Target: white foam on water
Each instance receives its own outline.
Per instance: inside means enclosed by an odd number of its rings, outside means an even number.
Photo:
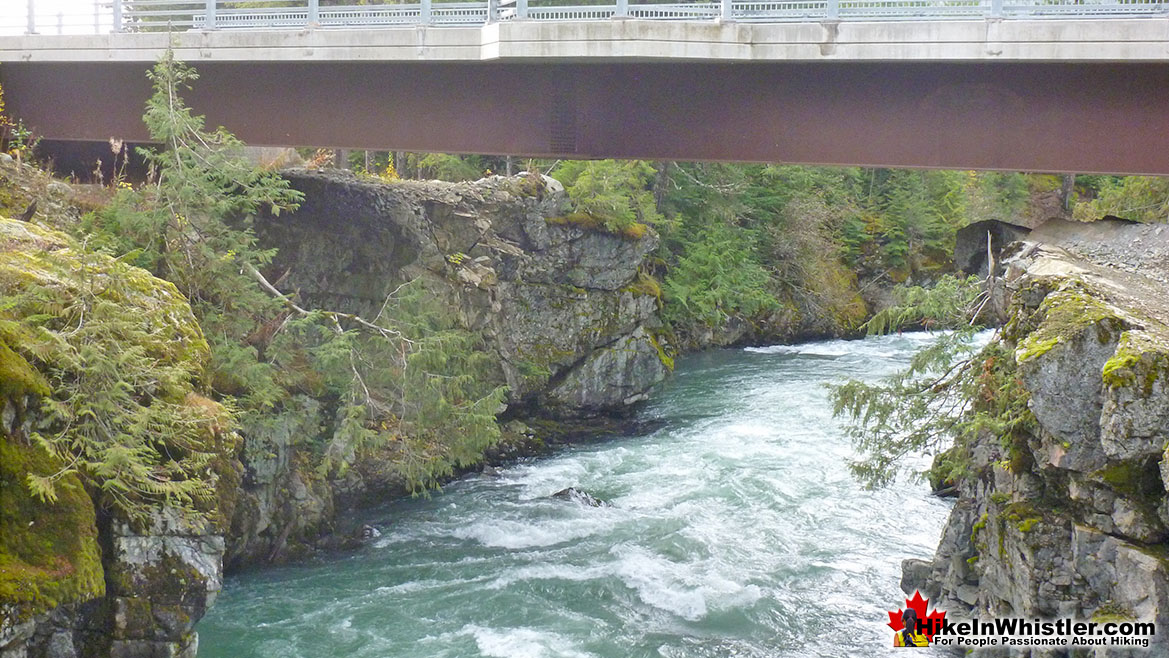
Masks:
[[[429,579],[404,582],[393,586],[379,586],[373,591],[380,594],[392,594],[396,595],[407,594],[456,585],[469,585],[487,580],[490,578],[486,576],[477,578],[465,578],[446,580]]]
[[[839,341],[832,341],[797,345],[776,345],[760,347],[749,347],[743,348],[745,352],[765,354],[788,354],[825,357],[837,357],[849,355],[853,352],[847,346],[838,345]]]
[[[604,566],[580,567],[569,565],[547,564],[541,564],[510,569],[484,586],[488,589],[497,590],[504,589],[518,582],[534,580],[558,580],[576,582],[580,582],[602,578],[608,575],[611,570]]]
[[[611,526],[613,522],[600,513],[596,513],[592,519],[572,518],[538,520],[533,522],[502,520],[476,522],[464,527],[455,529],[450,533],[455,537],[472,540],[490,548],[521,549],[547,547],[582,539],[596,534]],[[589,510],[600,512],[600,508]]]
[[[698,563],[676,563],[636,546],[623,545],[614,548],[609,552],[616,557],[615,572],[625,585],[637,592],[638,597],[643,603],[691,621],[697,621],[707,616],[710,611],[751,605],[763,597],[763,591],[756,585],[742,585],[721,575],[708,564]]]
[[[593,658],[593,654],[575,649],[571,642],[558,634],[527,628],[507,628],[501,629],[487,628],[475,625],[466,625],[459,634],[472,635],[479,650],[483,655],[493,658]]]

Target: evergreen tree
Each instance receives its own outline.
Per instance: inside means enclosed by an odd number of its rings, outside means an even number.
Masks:
[[[162,151],[142,151],[153,172],[150,185],[120,192],[112,205],[93,214],[83,225],[95,243],[175,283],[190,301],[211,347],[211,384],[217,396],[237,407],[244,427],[261,427],[278,414],[296,412],[290,396],[306,392],[324,401],[340,421],[330,436],[309,437],[305,448],[318,454],[325,470],[344,469],[360,450],[391,445],[408,485],[417,489],[432,485],[455,466],[466,465],[499,437],[493,417],[505,394],[484,365],[485,356],[471,334],[457,328],[439,301],[420,285],[405,286],[387,299],[379,316],[372,319],[325,309],[305,308],[275,288],[261,273],[275,253],[258,245],[251,221],[262,210],[276,217],[295,208],[300,196],[277,174],[256,169],[241,155],[242,144],[225,130],[205,131],[203,118],[192,113],[179,95],[197,75],[168,52],[149,74],[155,88],[144,118],[153,139],[166,145]]]

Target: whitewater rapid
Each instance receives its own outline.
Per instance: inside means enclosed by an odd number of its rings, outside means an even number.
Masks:
[[[903,367],[929,336],[903,335],[852,341],[825,341],[793,346],[724,350],[688,357],[640,414],[659,428],[642,436],[612,436],[502,469],[497,477],[472,476],[449,485],[429,499],[407,500],[363,513],[384,535],[355,553],[328,556],[306,564],[251,572],[230,578],[217,604],[199,625],[201,658],[474,658],[578,658],[823,657],[896,655],[886,613],[904,602],[898,586],[902,559],[931,557],[949,506],[919,482],[902,481],[879,491],[866,491],[847,471],[853,452],[830,408],[826,384],[852,377],[873,380]],[[595,509],[548,496],[567,487],[577,487],[613,504]]]

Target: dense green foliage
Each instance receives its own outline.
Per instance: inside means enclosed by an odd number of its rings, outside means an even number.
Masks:
[[[648,162],[633,160],[624,161],[608,160],[593,161],[564,161],[553,170],[552,175],[563,183],[573,203],[576,212],[598,221],[606,230],[617,233],[641,234],[635,227],[646,224],[652,225],[661,221],[650,186],[656,171]]]
[[[440,303],[418,285],[405,286],[385,301],[380,316],[370,319],[323,309],[304,308],[279,293],[261,274],[275,253],[258,246],[251,219],[262,210],[274,216],[295,208],[300,198],[279,175],[254,168],[240,153],[241,143],[221,128],[210,133],[183,103],[179,93],[197,76],[169,54],[150,73],[155,90],[144,118],[153,137],[167,148],[142,153],[155,173],[149,185],[121,190],[113,203],[88,217],[81,228],[94,244],[175,283],[189,301],[210,345],[211,361],[207,380],[217,398],[230,402],[244,428],[263,428],[268,420],[296,407],[293,396],[307,394],[325,403],[327,416],[339,420],[302,439],[302,448],[318,454],[325,470],[344,469],[360,451],[391,446],[407,486],[418,489],[435,484],[436,479],[477,458],[499,435],[493,418],[503,395],[471,334],[456,329]]]
[[[853,421],[849,431],[861,458],[851,464],[855,475],[869,486],[885,485],[907,470],[905,458],[923,453],[936,455],[948,450],[946,458],[937,460],[931,479],[943,481],[965,477],[969,461],[965,448],[982,432],[999,437],[1013,469],[1022,469],[1027,452],[1020,448],[1035,429],[1035,420],[1027,406],[1029,396],[1019,380],[1013,352],[998,338],[980,351],[972,347],[972,328],[940,336],[932,346],[920,352],[905,370],[874,386],[853,380],[833,389],[834,412]]]
[[[700,230],[669,271],[663,290],[668,303],[663,311],[665,319],[675,325],[698,323],[711,327],[721,326],[733,313],[751,317],[778,307],[780,303],[768,289],[772,278],[754,253],[757,238],[752,230],[724,224],[713,224]]]
[[[1084,221],[1093,221],[1108,214],[1139,222],[1169,222],[1169,177],[1144,177],[1140,176],[1120,177],[1101,177],[1085,177],[1095,196],[1088,202],[1077,205],[1075,209],[1075,218]]]
[[[712,272],[690,266],[691,262],[726,261],[717,274],[736,283],[723,286],[718,308],[766,326],[779,316],[820,319],[820,331],[849,332],[862,324],[867,311],[859,295],[861,287],[875,280],[933,279],[948,268],[956,230],[967,223],[991,217],[1012,218],[1023,211],[1028,183],[1023,176],[992,173],[895,171],[758,165],[679,164],[669,168],[663,206],[667,220],[661,229],[664,245],[666,313],[683,332],[689,322],[710,323],[718,315],[700,303],[701,312],[692,312],[695,302],[679,293],[701,289]],[[726,258],[725,241],[711,240],[711,235],[737,235],[736,258]],[[767,278],[758,277],[759,270],[767,271]],[[712,224],[728,228],[713,231]]]
[[[1014,460],[1025,458],[1021,443],[1035,429],[1033,417],[1027,406],[1028,395],[1016,373],[1015,353],[998,337],[980,350],[973,345],[980,300],[986,298],[976,277],[963,278],[946,275],[934,287],[898,286],[893,290],[897,303],[872,317],[865,325],[870,334],[882,334],[912,328],[941,328],[954,330],[939,335],[933,344],[915,355],[908,367],[876,385],[853,380],[832,388],[834,414],[846,416],[852,423],[847,430],[861,458],[850,464],[855,476],[871,487],[887,484],[906,471],[906,458],[924,453],[937,455],[929,476],[933,483],[949,482],[966,476],[970,459],[966,447],[983,432],[1000,438],[1005,452]]]
[[[894,304],[874,314],[863,326],[868,334],[877,335],[910,329],[958,329],[968,326],[972,317],[976,315],[979,302],[985,298],[978,278],[973,276],[968,277],[943,275],[930,287],[900,285],[893,287]]]
[[[226,414],[220,407],[195,395],[208,357],[208,347],[183,297],[169,284],[140,269],[80,247],[63,235],[7,219],[0,221],[0,234],[7,246],[0,257],[0,344],[7,344],[6,371],[23,362],[34,365],[40,376],[23,387],[40,395],[35,407],[40,421],[25,438],[46,451],[62,467],[52,473],[29,472],[26,485],[40,500],[53,501],[59,497],[58,483],[77,473],[100,494],[100,500],[134,518],[150,505],[164,502],[194,511],[213,497],[216,478],[211,465],[226,438],[217,430]],[[22,395],[8,397],[19,407]]]

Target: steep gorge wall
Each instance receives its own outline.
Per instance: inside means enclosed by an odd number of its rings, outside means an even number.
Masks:
[[[74,658],[81,655],[120,658],[159,656],[193,658],[198,647],[193,628],[221,590],[225,521],[230,515],[240,467],[234,457],[235,435],[215,426],[220,407],[200,394],[196,380],[172,380],[167,388],[154,381],[124,380],[134,399],[181,404],[194,424],[205,418],[209,431],[198,434],[198,444],[168,444],[169,436],[152,437],[168,451],[207,450],[213,460],[202,468],[219,490],[219,496],[200,502],[201,518],[159,504],[149,505],[141,517],[130,520],[92,477],[94,469],[105,469],[108,484],[135,452],[141,458],[142,448],[126,447],[103,465],[68,463],[46,449],[37,436],[64,432],[62,415],[46,413],[42,401],[68,410],[68,397],[87,397],[69,386],[79,378],[98,377],[88,370],[125,366],[99,339],[115,332],[124,355],[142,355],[160,368],[183,367],[201,371],[210,354],[189,305],[173,285],[106,255],[94,254],[62,233],[0,216],[0,299],[23,312],[44,303],[40,320],[23,324],[0,315],[0,658]],[[30,475],[54,478],[57,501],[35,498],[27,481]],[[134,318],[137,331],[102,330],[111,321]],[[171,465],[151,460],[156,477],[178,476]],[[77,311],[64,328],[54,316]],[[127,428],[111,423],[106,432],[125,432]],[[72,417],[73,424],[86,423],[87,417]],[[85,328],[85,339],[72,338]]]
[[[498,366],[497,379],[509,387],[502,454],[540,440],[523,422],[537,418],[559,423],[624,413],[666,375],[668,361],[656,337],[658,299],[635,284],[644,259],[658,244],[653,232],[636,239],[559,222],[569,202],[556,180],[533,175],[488,178],[474,183],[400,182],[389,184],[336,171],[290,170],[284,174],[306,197],[297,213],[262,219],[256,227],[263,244],[280,250],[268,274],[286,290],[296,291],[306,305],[376,317],[390,295],[408,281],[419,281],[455,315],[460,326],[479,335]],[[337,479],[324,479],[298,444],[327,444],[332,411],[321,401],[302,395],[283,413],[243,432],[246,471],[228,548],[229,566],[293,557],[329,536],[331,542],[352,535],[352,529],[337,521],[339,510],[405,493],[405,484],[375,460],[362,459]]]
[[[1169,651],[1169,374],[1169,226],[1105,222],[1090,225],[1056,222],[1039,227],[1007,252],[1006,277],[1012,297],[1004,339],[1014,351],[1019,381],[1029,396],[1034,422],[1030,431],[1011,440],[983,434],[966,450],[971,476],[959,483],[959,494],[933,562],[906,561],[903,589],[925,591],[954,616],[1004,616],[1155,621],[1161,633],[1150,656]],[[1108,648],[1093,656],[1129,656],[1130,649]],[[1018,655],[1065,655],[1057,652],[1020,650]]]
[[[342,174],[299,171],[287,175],[308,196],[301,213],[260,222],[261,238],[283,251],[269,274],[309,303],[373,316],[396,287],[419,277],[429,292],[445,303],[463,327],[479,334],[498,363],[497,379],[510,387],[507,416],[522,419],[539,415],[558,421],[622,414],[666,374],[668,361],[656,340],[658,298],[637,284],[641,263],[658,242],[653,232],[637,240],[559,223],[568,202],[557,182],[539,177],[495,178],[468,184],[407,183],[387,185]],[[0,658],[194,656],[198,646],[193,627],[222,588],[223,567],[294,558],[318,546],[333,546],[351,539],[347,509],[403,493],[405,486],[374,453],[335,477],[324,477],[310,445],[326,445],[335,419],[328,401],[302,394],[269,418],[243,420],[236,432],[214,437],[218,491],[205,521],[195,522],[161,506],[135,522],[104,512],[99,493],[71,474],[59,479],[56,505],[33,499],[24,478],[29,471],[47,476],[63,466],[33,442],[31,433],[55,431],[31,410],[50,392],[35,367],[13,357],[11,338],[0,324],[0,509]],[[179,348],[205,360],[207,347],[187,303],[170,284],[108,257],[88,253],[66,236],[28,223],[0,219],[0,284],[22,286],[39,276],[68,295],[77,282],[134,279],[142,295],[127,300],[119,318],[149,318],[161,299],[176,303],[143,350]],[[497,458],[540,443],[534,432],[514,419],[507,424]],[[214,416],[219,406],[191,389],[187,401]],[[59,271],[32,266],[50,252]]]

